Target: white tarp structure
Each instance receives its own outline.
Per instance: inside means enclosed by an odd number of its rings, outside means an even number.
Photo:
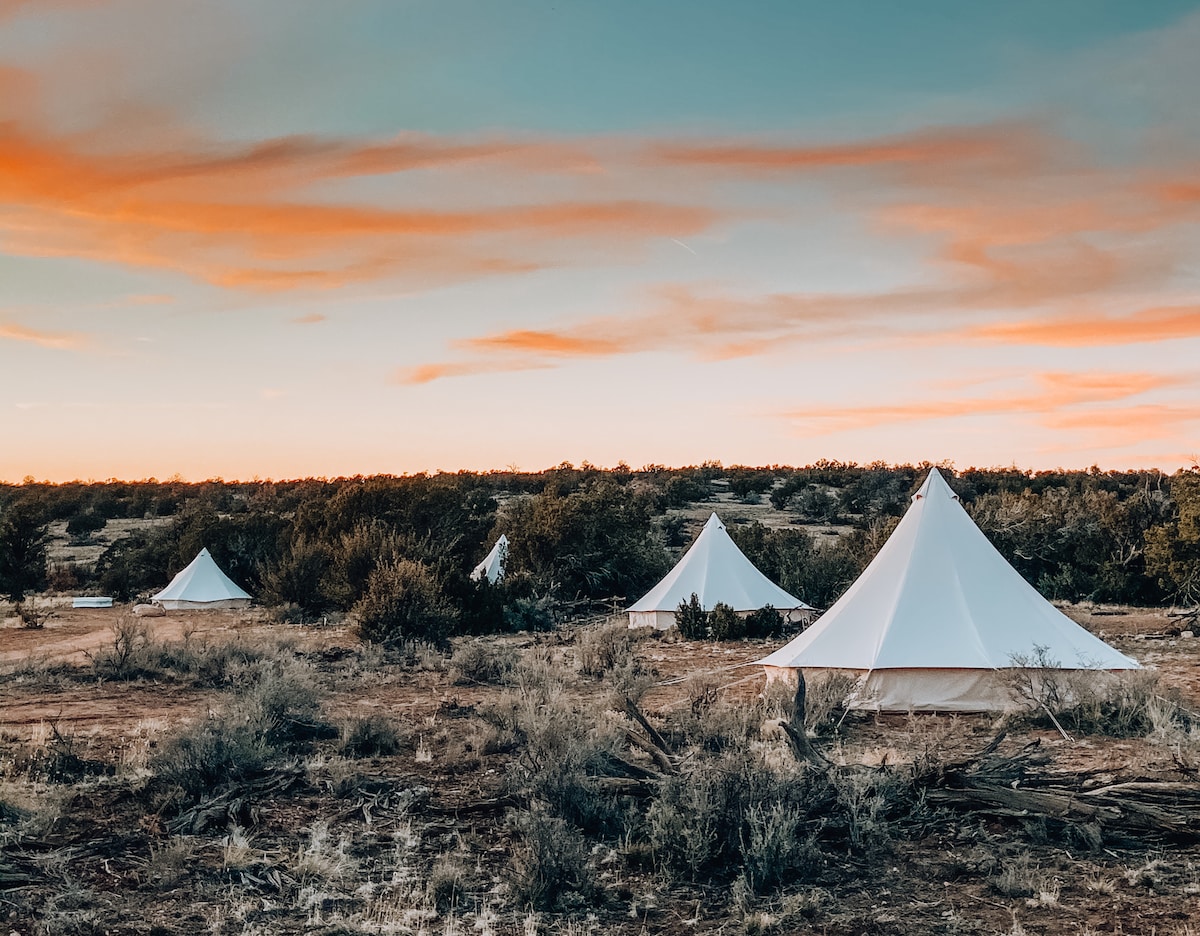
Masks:
[[[111,608],[113,605],[113,600],[111,596],[78,596],[72,598],[72,608]]]
[[[771,604],[787,621],[801,620],[815,610],[773,583],[754,566],[735,544],[716,514],[712,513],[697,539],[668,574],[648,593],[628,609],[631,627],[646,626],[667,629],[675,624],[675,611],[695,593],[706,612],[719,602],[729,605],[737,612],[748,614]]]
[[[852,671],[863,676],[854,703],[859,708],[884,711],[979,711],[1008,709],[1014,701],[1005,678],[1019,661],[1037,661],[1068,670],[1121,670],[1138,668],[1138,663],[1107,645],[1052,606],[1003,558],[969,516],[937,469],[932,469],[899,525],[858,579],[814,625],[778,651],[761,660],[771,678],[799,668],[807,675],[829,670]]]
[[[485,577],[490,584],[495,584],[503,578],[507,559],[508,547],[508,541],[505,535],[501,535],[483,561],[478,564],[470,574],[470,579],[478,581]]]
[[[167,587],[152,597],[152,601],[167,610],[243,608],[249,606],[252,597],[225,575],[216,564],[206,547],[202,549],[196,558],[176,575]]]

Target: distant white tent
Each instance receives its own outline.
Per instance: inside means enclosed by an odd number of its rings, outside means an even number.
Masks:
[[[207,548],[203,548],[194,560],[177,574],[166,588],[153,596],[152,600],[167,610],[240,608],[249,606],[252,597],[226,576],[216,564]]]
[[[506,535],[502,534],[484,559],[472,570],[470,578],[477,581],[486,577],[490,584],[495,584],[503,578],[508,554],[508,541]]]
[[[675,613],[681,603],[688,601],[695,593],[705,611],[710,611],[718,603],[727,604],[739,613],[748,614],[770,604],[788,620],[801,620],[813,611],[811,607],[773,583],[757,569],[735,544],[716,514],[712,513],[697,539],[668,574],[648,593],[628,609],[631,627],[650,626],[665,630],[675,624]]]
[[[933,468],[897,528],[859,578],[815,624],[784,647],[760,661],[772,677],[797,668],[808,675],[827,670],[852,671],[863,676],[855,702],[858,707],[883,711],[982,711],[1009,708],[1014,701],[1003,677],[1018,661],[1038,659],[1064,669],[1119,670],[1138,668],[1138,663],[1107,645],[1052,606],[1002,557],[968,515],[940,473]]]

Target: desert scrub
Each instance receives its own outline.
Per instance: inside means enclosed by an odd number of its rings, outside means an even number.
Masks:
[[[320,720],[321,701],[308,668],[293,661],[261,662],[247,669],[242,687],[234,693],[225,713],[207,718],[165,742],[148,765],[159,783],[178,792],[185,801],[194,801],[213,791],[261,776],[288,757],[308,749],[313,739],[335,737],[338,731]]]
[[[518,906],[541,910],[557,910],[571,904],[581,905],[596,894],[598,887],[595,873],[588,863],[589,845],[580,832],[564,820],[541,809],[536,808],[528,811],[515,811],[509,815],[509,824],[519,837],[519,842],[510,859],[510,889],[513,901]]]
[[[481,684],[504,685],[511,684],[514,671],[520,658],[516,650],[497,641],[493,638],[467,640],[458,646],[451,657],[450,664],[456,684]]]
[[[355,603],[352,612],[358,622],[358,630],[363,639],[381,644],[393,644],[408,640],[420,640],[444,647],[457,621],[457,613],[445,595],[435,572],[426,564],[410,559],[395,559],[379,565],[370,573],[363,596]]]
[[[634,660],[634,634],[624,620],[587,627],[579,633],[577,648],[577,660],[580,673],[592,677],[601,677],[616,669],[629,666]]]
[[[786,880],[807,880],[823,862],[814,837],[825,821],[826,810],[837,802],[825,773],[773,767],[749,751],[737,750],[714,756],[697,755],[686,762],[688,766],[662,782],[647,810],[645,828],[657,866],[674,877],[697,882],[727,880],[741,874],[755,892],[767,892]]]
[[[704,640],[708,635],[709,629],[708,614],[703,608],[697,594],[693,592],[689,599],[680,603],[675,613],[675,622],[681,636],[686,640]]]
[[[624,830],[628,817],[618,797],[600,792],[593,778],[613,775],[613,757],[620,747],[613,719],[601,717],[598,711],[581,711],[560,700],[549,700],[519,692],[508,693],[485,717],[497,728],[511,732],[518,755],[510,764],[505,782],[511,791],[541,803],[549,813],[592,835],[615,835]]]
[[[1151,670],[1115,672],[1084,669],[1060,669],[1057,661],[1050,658],[1044,648],[1038,648],[1031,657],[1013,656],[1013,667],[1005,672],[1006,684],[1020,707],[1020,717],[1030,725],[1047,728],[1058,727],[1077,734],[1117,737],[1145,737],[1154,735],[1169,739],[1189,735],[1194,719],[1183,707],[1164,695],[1159,674]]]
[[[411,739],[401,732],[392,720],[378,714],[374,714],[353,721],[345,728],[341,745],[341,752],[344,756],[352,758],[367,758],[393,755],[411,746]]]
[[[216,644],[196,639],[192,633],[186,633],[182,642],[167,643],[156,641],[148,624],[130,616],[121,616],[113,626],[111,641],[89,658],[92,672],[96,679],[128,682],[141,679],[172,680],[187,678],[201,686],[217,688],[228,686],[244,667],[268,658],[268,649],[249,645],[239,640]],[[277,656],[287,648],[280,646],[271,649]]]

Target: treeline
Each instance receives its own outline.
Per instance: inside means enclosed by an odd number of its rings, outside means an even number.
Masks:
[[[692,538],[682,510],[729,500],[769,504],[791,517],[789,526],[730,525],[730,533],[755,564],[784,588],[820,608],[832,603],[886,540],[930,466],[820,462],[807,467],[725,468],[716,462],[686,468],[563,466],[539,473],[469,472],[268,482],[166,481],[0,485],[0,593],[15,598],[44,589],[92,590],[130,601],[158,589],[205,545],[225,571],[264,602],[303,618],[353,610],[368,634],[383,639],[546,626],[560,610],[615,597],[633,601],[658,580]],[[1200,591],[1200,471],[1022,471],[1015,469],[942,470],[967,509],[1007,559],[1049,598],[1153,605],[1194,601]],[[62,520],[74,541],[86,544],[115,519],[160,519],[111,543],[93,565],[47,562],[46,523]],[[510,539],[507,575],[498,587],[472,581],[468,574],[502,532]]]

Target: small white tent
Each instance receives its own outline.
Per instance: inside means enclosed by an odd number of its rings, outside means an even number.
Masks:
[[[505,535],[501,535],[483,561],[476,566],[471,573],[470,578],[477,581],[485,577],[490,584],[495,584],[503,578],[507,559],[508,547],[508,541]]]
[[[646,626],[667,629],[675,624],[675,613],[681,603],[688,601],[695,593],[705,611],[711,611],[716,603],[725,603],[739,613],[748,614],[770,604],[788,620],[801,620],[815,610],[772,582],[756,568],[734,543],[717,515],[713,512],[696,540],[674,567],[653,589],[628,609],[631,627]]]
[[[855,706],[880,711],[979,711],[1007,709],[1014,701],[1003,676],[1018,663],[1040,659],[1063,669],[1118,670],[1137,668],[1139,664],[1102,642],[1052,606],[1001,556],[971,519],[939,472],[932,469],[897,528],[857,580],[811,628],[762,661],[770,678],[798,668],[808,675],[825,670],[851,671],[862,676]]]
[[[194,560],[177,574],[168,586],[153,597],[152,601],[167,610],[243,608],[249,606],[252,597],[225,575],[216,564],[207,548],[203,548]]]

